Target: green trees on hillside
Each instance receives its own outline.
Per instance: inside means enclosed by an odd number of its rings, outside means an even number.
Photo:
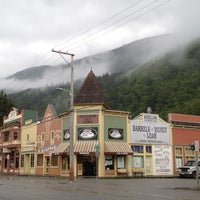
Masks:
[[[182,55],[182,59],[175,52],[168,54],[161,59],[152,61],[152,62],[141,67],[136,71],[127,76],[116,74],[109,75],[107,74],[100,78],[99,79],[102,84],[105,96],[113,109],[117,109],[130,111],[134,117],[142,112],[146,112],[147,107],[151,106],[154,113],[159,114],[162,118],[167,119],[167,114],[171,112],[189,114],[200,115],[200,45],[198,44],[190,49]],[[179,57],[179,60],[175,59]]]
[[[7,115],[8,115],[9,111],[10,111],[11,107],[13,107],[14,104],[12,102],[3,91],[0,91],[0,126],[2,126],[3,122],[3,117]]]
[[[200,115],[200,43],[197,42],[190,47],[185,51],[180,51],[185,53],[181,55],[179,50],[167,54],[162,58],[154,60],[143,66],[138,67],[138,69],[131,72],[124,71],[124,73],[105,74],[97,79],[103,91],[105,97],[112,109],[132,112],[130,114],[134,117],[147,110],[147,107],[151,106],[154,114],[155,113],[159,114],[163,119],[167,120],[167,114],[171,112],[187,114]],[[69,88],[68,84],[59,86],[48,87],[44,89],[27,90],[19,93],[10,95],[10,97],[16,104],[17,108],[38,109],[41,116],[48,103],[52,103],[55,107],[58,114],[67,110],[68,108],[69,99],[66,94],[54,88],[59,87]],[[80,87],[80,80],[75,83],[75,95]]]

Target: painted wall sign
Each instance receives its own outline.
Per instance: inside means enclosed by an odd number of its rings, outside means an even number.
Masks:
[[[92,124],[100,122],[99,121],[99,119],[98,115],[78,115],[77,118],[77,124]]]
[[[27,141],[26,143],[26,147],[30,147],[35,145],[35,141]]]
[[[21,113],[20,115],[16,109],[12,109],[14,110],[10,111],[9,115],[8,113],[8,118],[4,120],[4,123],[8,123],[8,122],[16,120],[20,120],[22,116],[21,117]]]
[[[173,173],[172,168],[173,170],[172,161],[172,151],[170,146],[157,145],[153,145],[153,163],[154,175],[172,175]]]
[[[150,114],[144,114],[144,122],[158,122],[158,115]]]
[[[55,150],[55,148],[59,145],[52,145],[50,146],[44,146],[38,147],[38,152],[41,153],[47,152]]]
[[[70,138],[70,129],[65,129],[63,132],[63,140],[69,140]]]
[[[153,144],[169,144],[170,142],[170,128],[168,123],[164,124],[164,123],[144,121],[145,122],[140,121],[136,121],[132,120],[131,123],[131,143]]]
[[[111,139],[123,139],[123,129],[109,128],[108,131],[108,138]]]
[[[83,127],[85,128],[78,128],[78,139],[81,140],[88,140],[97,139],[98,134],[97,129],[96,127],[87,128]]]

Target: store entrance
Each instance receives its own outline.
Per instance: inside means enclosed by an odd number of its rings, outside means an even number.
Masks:
[[[78,154],[77,159],[78,166],[82,166],[81,169],[82,167],[82,173],[79,173],[79,175],[86,176],[86,177],[89,176],[95,176],[96,174],[96,159],[94,155],[79,155]],[[80,167],[79,168],[78,170],[80,170]]]

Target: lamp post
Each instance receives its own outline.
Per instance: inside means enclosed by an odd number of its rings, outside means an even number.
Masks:
[[[70,153],[70,172],[70,180],[74,180],[75,179],[74,174],[74,80],[73,76],[74,76],[73,57],[76,55],[67,52],[57,51],[53,49],[52,48],[52,52],[58,53],[64,60],[68,63],[62,55],[63,54],[71,56],[71,61],[70,65],[71,71],[71,84],[70,91],[66,90],[62,88],[58,88],[58,89],[63,90],[69,92],[70,96]]]

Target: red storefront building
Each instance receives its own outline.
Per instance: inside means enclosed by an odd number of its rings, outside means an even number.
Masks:
[[[21,148],[21,126],[26,123],[24,122],[28,119],[30,119],[34,121],[37,119],[37,113],[36,111],[28,110],[21,110],[21,112],[16,109],[17,108],[12,108],[12,109],[8,115],[8,116],[4,117],[3,121],[3,125],[0,129],[0,169],[2,173],[9,174],[19,174],[20,150]]]
[[[36,145],[37,143],[37,158],[36,171],[36,175],[55,176],[59,176],[60,174],[60,170],[58,157],[53,154],[58,146],[60,145],[62,140],[61,135],[61,122],[60,118],[58,118],[57,114],[52,104],[49,104],[47,107],[42,120],[37,126]]]
[[[191,115],[177,114],[170,113],[168,116],[168,121],[171,123],[172,127],[172,132],[173,150],[174,156],[173,154],[174,164],[174,172],[176,176],[177,174],[177,169],[181,166],[185,164],[187,160],[195,160],[195,153],[193,149],[192,151],[191,145],[194,145],[195,140],[198,140],[200,143],[200,116]]]

